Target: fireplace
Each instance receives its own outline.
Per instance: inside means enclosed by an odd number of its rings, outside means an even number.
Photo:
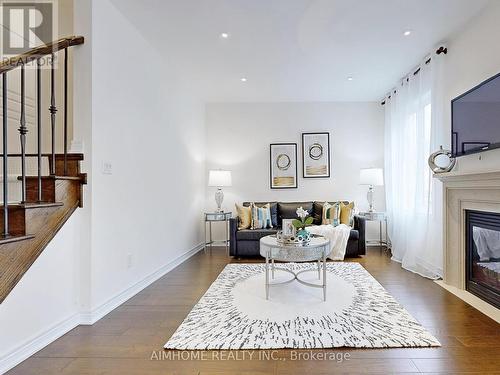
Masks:
[[[496,213],[472,210],[466,210],[465,214],[466,224],[466,260],[465,264],[466,268],[465,272],[466,276],[466,290],[498,308],[500,308],[500,214]]]

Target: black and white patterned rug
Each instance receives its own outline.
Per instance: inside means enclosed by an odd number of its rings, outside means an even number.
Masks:
[[[200,350],[221,349],[335,348],[340,347],[372,348],[441,346],[439,342],[414,319],[359,263],[327,263],[327,301],[323,301],[322,289],[308,287],[297,282],[271,287],[269,300],[265,299],[264,264],[228,264],[222,272],[165,345],[165,349],[196,349]],[[309,263],[278,264],[297,271],[307,268],[315,269],[316,265]],[[313,282],[318,282],[318,272],[301,273],[301,278]],[[275,281],[283,281],[293,276],[283,271],[276,271]]]

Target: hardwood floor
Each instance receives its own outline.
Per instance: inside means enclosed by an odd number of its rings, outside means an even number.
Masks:
[[[79,326],[15,368],[8,374],[142,374],[284,374],[381,373],[437,373],[500,374],[500,325],[431,281],[404,270],[376,248],[371,248],[366,257],[352,260],[360,263],[418,320],[441,341],[441,348],[395,349],[346,349],[289,351],[255,351],[251,358],[251,352],[204,352],[207,358],[189,359],[166,357],[178,352],[161,350],[163,345],[228,262],[238,262],[227,257],[222,249],[215,249],[212,255],[201,252],[132,298],[101,320],[92,326]],[[314,360],[307,358],[315,353],[333,356]]]

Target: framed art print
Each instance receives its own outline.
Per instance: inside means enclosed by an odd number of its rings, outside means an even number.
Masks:
[[[293,225],[293,220],[295,219],[283,219],[282,222],[282,231],[283,235],[291,236],[295,236],[295,232],[296,232],[295,228]]]
[[[320,133],[302,133],[302,144],[303,178],[321,178],[330,177],[330,147],[329,132],[322,132]]]
[[[270,145],[270,185],[271,189],[279,189],[296,188],[298,187],[297,178],[297,143],[279,143]]]

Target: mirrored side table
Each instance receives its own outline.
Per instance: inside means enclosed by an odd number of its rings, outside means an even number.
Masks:
[[[372,245],[379,246],[381,249],[384,248],[387,250],[391,249],[391,244],[388,235],[387,217],[385,212],[361,212],[356,215],[363,217],[368,221],[379,221],[379,241],[366,241],[366,245]],[[383,231],[385,227],[385,238],[383,238]]]
[[[217,243],[224,244],[227,253],[229,256],[229,221],[232,216],[232,212],[204,212],[205,230],[205,246],[204,250],[206,253],[208,245],[210,248],[210,253],[212,253],[212,245]],[[225,240],[213,240],[212,231],[212,222],[224,222],[225,232]],[[208,232],[208,242],[207,239],[207,230]],[[208,225],[208,231],[207,228],[207,223]]]

